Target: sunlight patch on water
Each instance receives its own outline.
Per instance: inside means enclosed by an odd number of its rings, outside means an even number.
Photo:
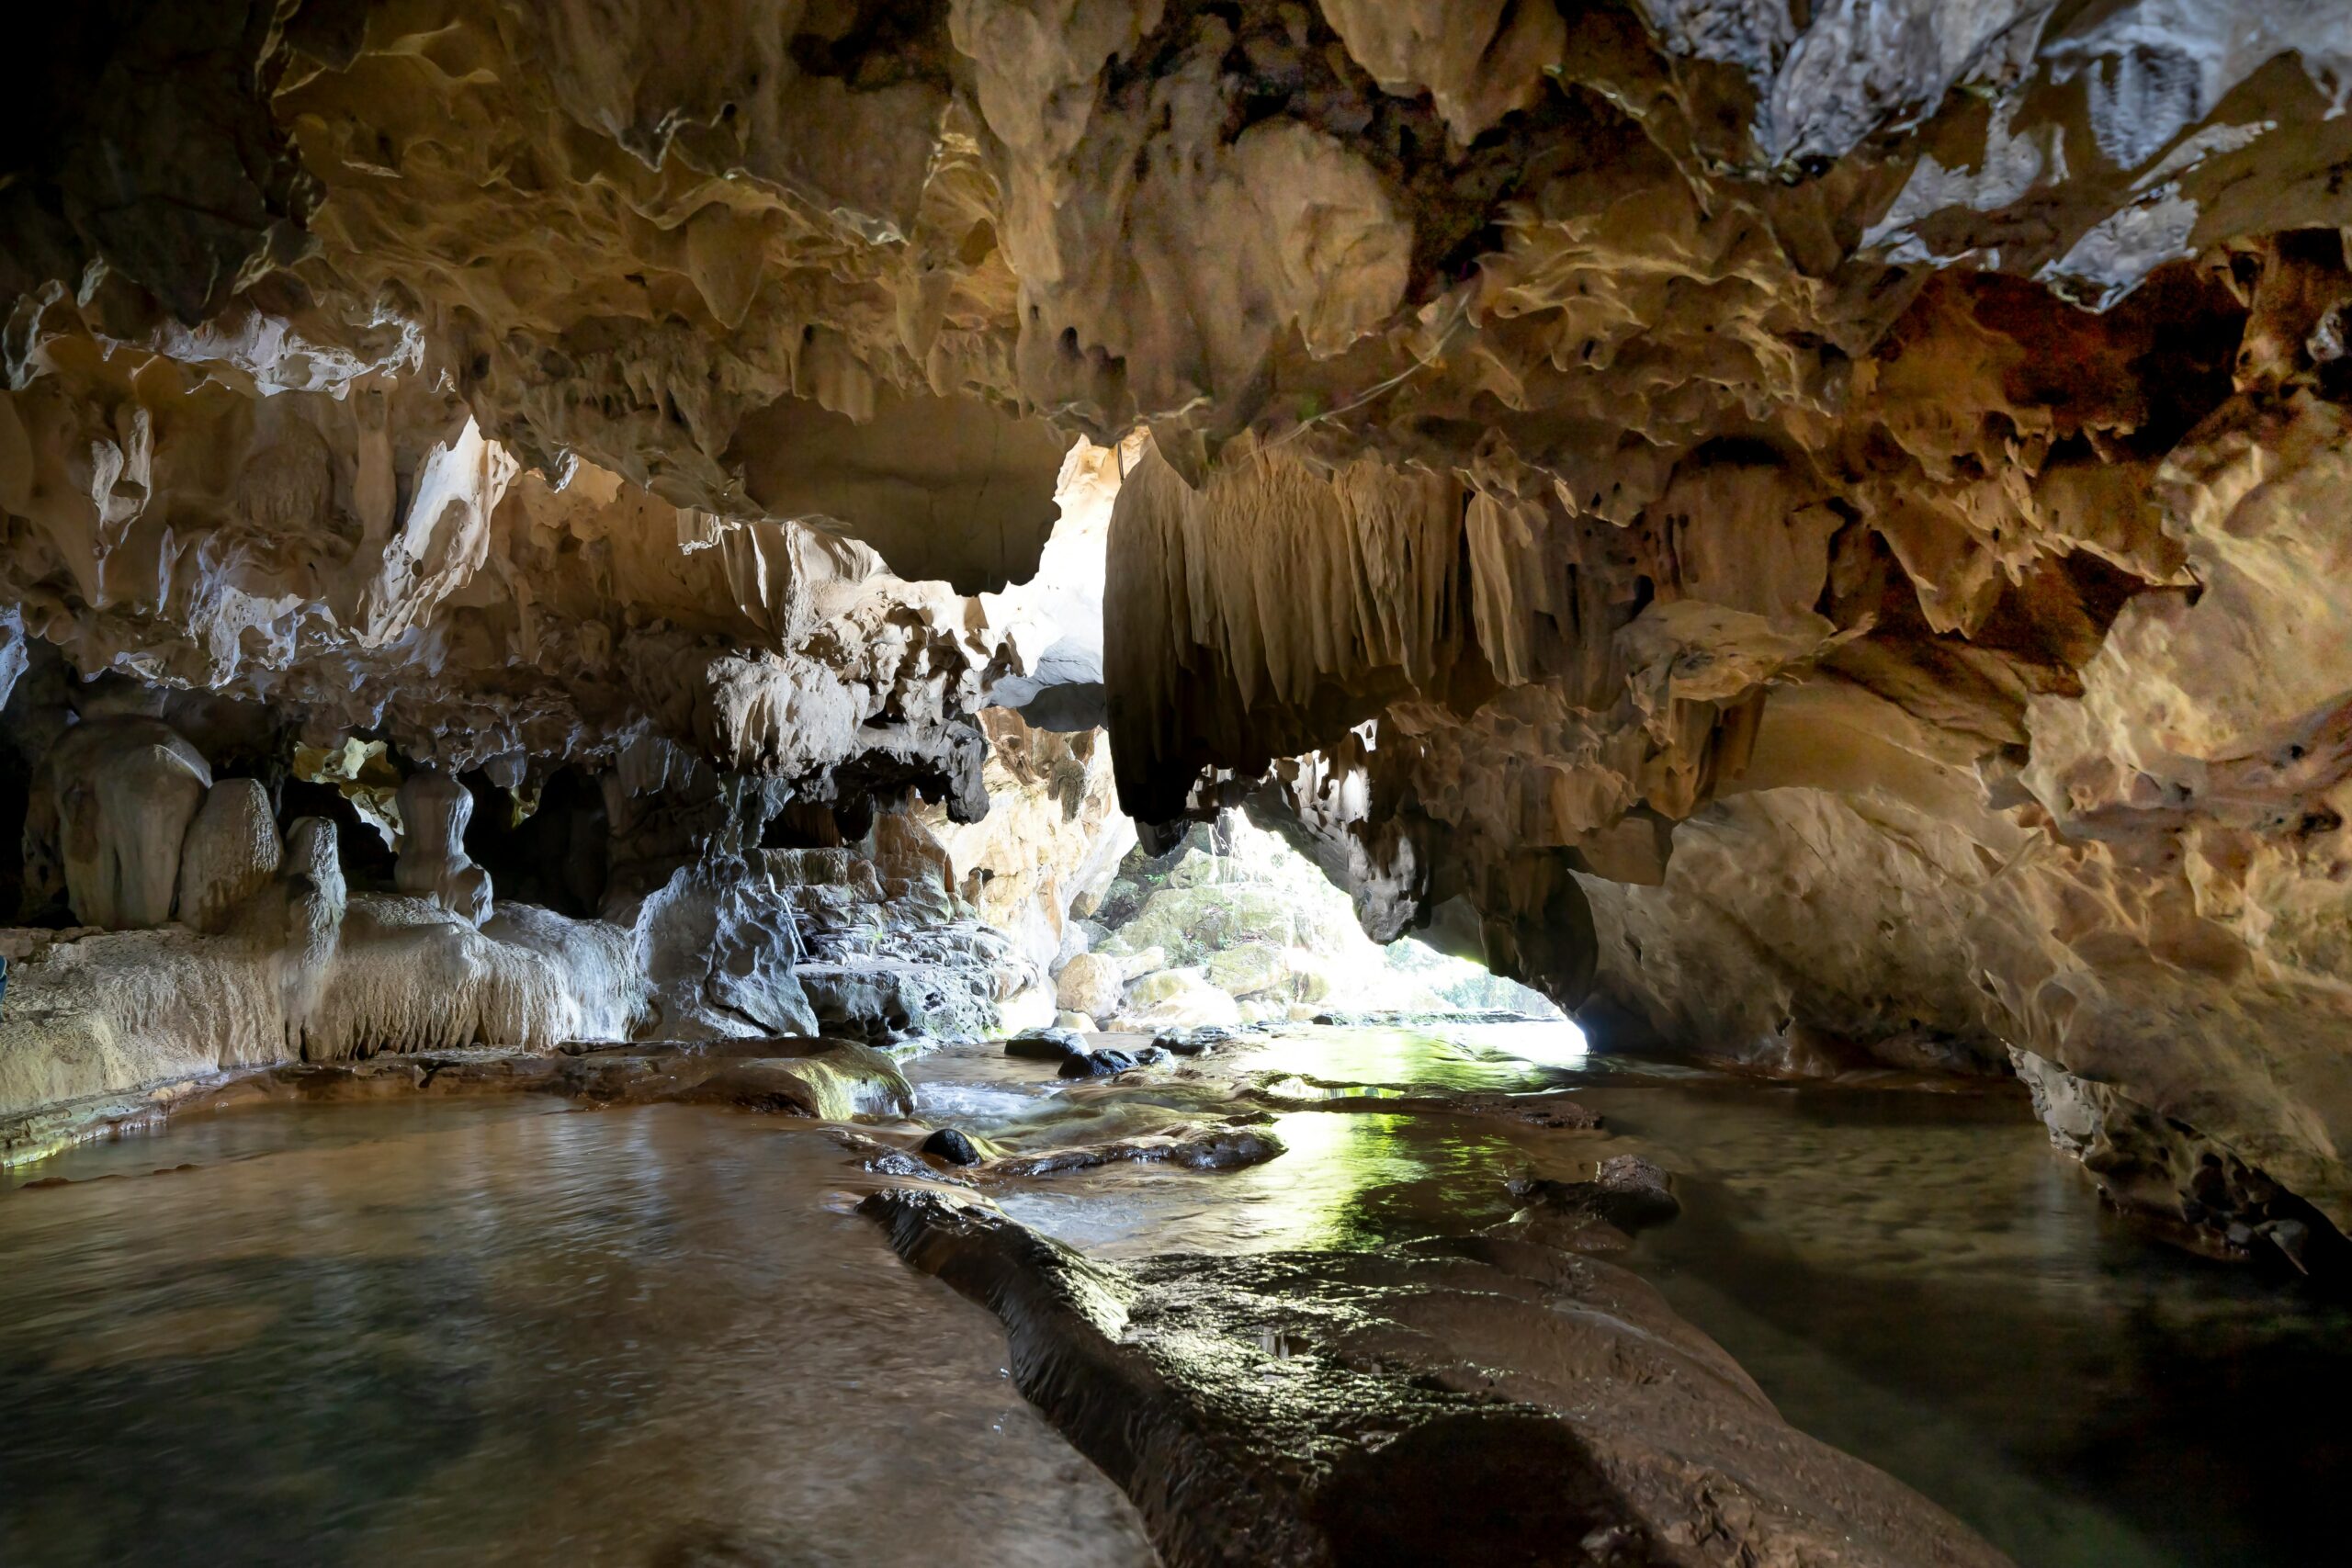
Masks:
[[[1563,1018],[1555,1021],[1446,1024],[1436,1027],[1435,1032],[1459,1044],[1484,1051],[1497,1052],[1541,1066],[1574,1071],[1588,1066],[1590,1047],[1582,1029],[1572,1021]]]

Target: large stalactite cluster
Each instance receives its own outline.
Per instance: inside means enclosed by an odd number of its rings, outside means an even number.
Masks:
[[[1246,801],[1304,829],[1380,937],[1419,928],[1549,989],[1607,1027],[1800,1067],[1861,1062],[2029,1074],[2182,1134],[2177,1148],[2352,1219],[2352,886],[2349,465],[2352,19],[2326,0],[948,0],[106,3],[41,23],[42,79],[14,110],[0,250],[3,672],[112,674],[154,692],[239,699],[319,755],[379,739],[413,770],[482,771],[525,795],[571,772],[601,775],[615,862],[662,840],[665,789],[723,818],[926,794],[977,814],[989,702],[1106,726],[1124,807],[1148,824]],[[1065,447],[1088,435],[1086,492],[1112,506],[1101,635],[1000,593],[1047,562]]]

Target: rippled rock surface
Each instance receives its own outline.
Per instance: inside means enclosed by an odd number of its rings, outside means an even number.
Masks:
[[[905,1258],[998,1313],[1012,1341],[1014,1374],[1025,1394],[1136,1500],[1171,1568],[1229,1563],[1849,1563],[1994,1565],[2008,1561],[1899,1483],[1790,1428],[1738,1366],[1629,1272],[1500,1233],[1431,1240],[1360,1253],[1159,1258],[1118,1268],[1094,1263],[1006,1219],[937,1192],[895,1190],[863,1203]]]

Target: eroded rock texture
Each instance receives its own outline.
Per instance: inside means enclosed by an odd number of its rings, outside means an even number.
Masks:
[[[1609,1565],[1817,1562],[1995,1567],[2007,1560],[1898,1483],[1789,1428],[1736,1363],[1630,1273],[1509,1228],[1364,1252],[1156,1258],[1126,1269],[1099,1266],[1001,1216],[941,1193],[898,1188],[861,1203],[903,1257],[996,1313],[1006,1325],[1014,1381],[1063,1432],[1133,1496],[1170,1564],[1554,1562]]]
[[[2352,1219],[2344,788],[2352,635],[2342,577],[2352,20],[2316,0],[1469,4],[948,0],[947,4],[112,4],[42,20],[8,155],[0,404],[0,686],[97,675],[254,705],[277,727],[227,778],[283,767],[390,823],[403,779],[435,771],[560,805],[522,876],[578,910],[662,887],[689,862],[855,840],[913,789],[961,823],[980,815],[992,701],[1074,735],[1105,716],[1121,802],[1147,824],[1243,802],[1303,829],[1377,938],[1419,929],[1620,1028],[1800,1066],[1867,1057],[1998,1071],[2013,1044],[2178,1121],[2341,1220]],[[47,689],[25,731],[33,892],[122,928],[170,919],[168,891],[214,784],[149,752],[103,789],[39,777],[71,706]],[[1083,854],[983,886],[939,884],[1008,925],[1033,963],[1094,870]],[[752,910],[764,948],[692,982],[701,1007],[791,1012],[784,928]],[[498,911],[440,852],[416,876],[445,912]],[[1051,781],[1101,766],[1076,743],[993,764]],[[1108,570],[1050,586],[1057,553]]]

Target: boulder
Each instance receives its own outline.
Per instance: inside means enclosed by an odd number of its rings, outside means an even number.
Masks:
[[[1058,1027],[1047,1027],[1026,1031],[1010,1038],[1004,1043],[1003,1054],[1013,1058],[1057,1063],[1084,1054],[1088,1048],[1082,1035],[1078,1031]]]
[[[1238,1007],[1231,996],[1207,984],[1196,969],[1173,969],[1145,976],[1132,986],[1117,1022],[1121,1028],[1145,1033],[1164,1029],[1203,1026],[1237,1027],[1241,1022]]]
[[[967,1167],[979,1163],[984,1156],[968,1135],[955,1128],[941,1128],[933,1132],[920,1147],[920,1152],[956,1167]]]
[[[1128,970],[1121,958],[1090,952],[1077,954],[1063,968],[1057,981],[1056,998],[1061,1009],[1095,1019],[1106,1018],[1119,1008]]]

